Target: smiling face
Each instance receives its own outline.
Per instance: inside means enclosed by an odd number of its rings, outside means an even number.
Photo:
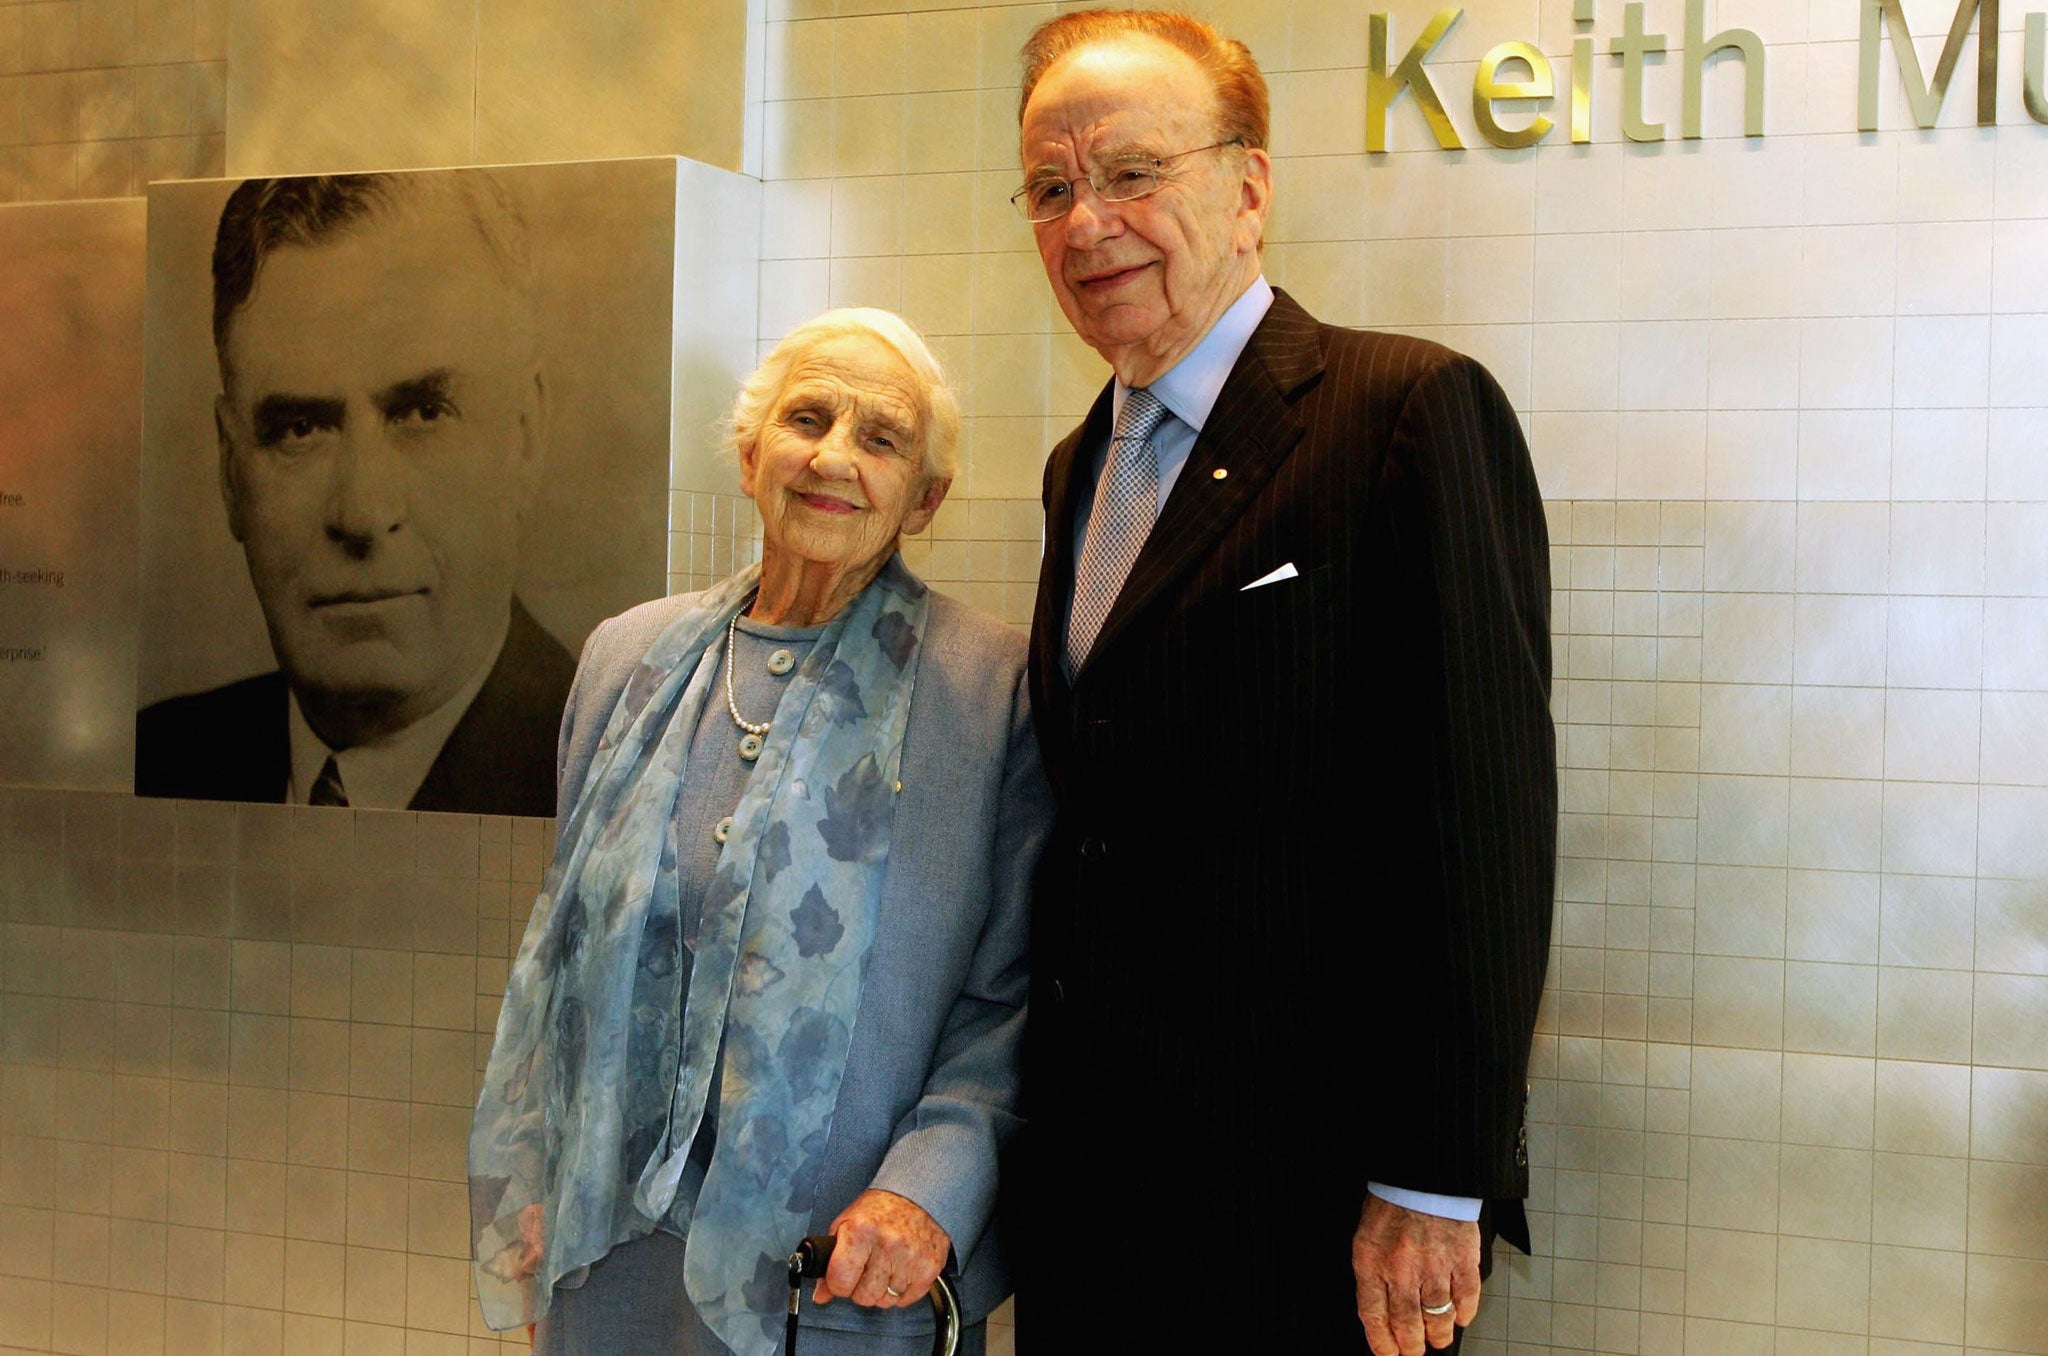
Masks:
[[[1270,197],[1270,161],[1264,150],[1224,148],[1169,162],[1165,185],[1147,198],[1106,203],[1084,181],[1067,215],[1032,227],[1055,296],[1076,332],[1108,360],[1129,385],[1145,385],[1191,350],[1259,272],[1258,246]],[[1216,98],[1209,77],[1192,58],[1156,38],[1132,35],[1074,50],[1048,69],[1033,91],[1022,120],[1022,152],[1027,183],[1041,177],[1073,178],[1133,157],[1168,157],[1219,140]]]
[[[856,333],[829,337],[810,346],[791,365],[752,445],[740,448],[741,484],[759,508],[763,528],[764,576],[786,568],[814,568],[864,584],[895,550],[899,535],[923,532],[944,498],[950,482],[926,474],[923,399],[919,379],[891,346],[872,334]]]
[[[451,698],[486,662],[507,621],[516,567],[520,517],[535,485],[542,455],[544,402],[528,307],[503,278],[458,203],[422,199],[358,230],[312,246],[283,246],[264,260],[253,294],[234,316],[222,357],[225,389],[217,404],[222,486],[232,529],[242,545],[277,657],[317,732],[342,746],[407,726]]]

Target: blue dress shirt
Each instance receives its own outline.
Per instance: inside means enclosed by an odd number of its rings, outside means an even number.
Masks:
[[[1274,300],[1272,288],[1260,274],[1186,356],[1148,387],[1168,412],[1149,442],[1158,465],[1158,506],[1162,510],[1232,369]],[[1466,1221],[1476,1221],[1481,1203],[1479,1199],[1437,1194],[1369,1182],[1369,1191],[1387,1202],[1423,1213]],[[1083,494],[1077,497],[1073,527],[1073,559],[1081,559],[1096,485],[1106,461],[1109,443],[1105,438],[1092,452],[1092,471]],[[1114,428],[1130,388],[1118,377],[1114,382],[1110,427]]]
[[[1188,354],[1149,387],[1168,412],[1149,442],[1158,464],[1158,510],[1163,508],[1234,365],[1273,301],[1273,290],[1261,274],[1241,294]],[[1074,559],[1079,560],[1092,508],[1093,496],[1107,457],[1109,443],[1106,438],[1092,451],[1092,470],[1077,501],[1073,531]],[[1114,428],[1130,388],[1119,378],[1114,380],[1110,427]]]

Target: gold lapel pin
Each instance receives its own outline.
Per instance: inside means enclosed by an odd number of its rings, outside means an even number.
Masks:
[[[1227,469],[1218,467],[1211,473],[1214,480],[1221,481],[1227,478],[1229,473]]]

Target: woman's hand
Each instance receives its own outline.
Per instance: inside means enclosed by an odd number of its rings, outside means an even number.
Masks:
[[[542,1204],[534,1203],[521,1208],[517,1216],[519,1237],[483,1264],[485,1272],[501,1282],[515,1283],[530,1279],[538,1272],[544,1249],[544,1221]]]
[[[833,1222],[828,1230],[838,1238],[827,1271],[814,1290],[814,1301],[823,1304],[840,1295],[867,1307],[894,1308],[922,1302],[950,1254],[950,1237],[927,1212],[907,1198],[876,1188],[861,1193]]]
[[[516,1274],[523,1280],[538,1273],[544,1249],[544,1213],[542,1204],[534,1203],[522,1208],[517,1216],[520,1232],[520,1242]]]

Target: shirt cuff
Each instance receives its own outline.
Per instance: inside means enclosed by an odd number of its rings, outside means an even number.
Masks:
[[[1368,1181],[1369,1193],[1391,1204],[1421,1213],[1467,1222],[1477,1222],[1483,1200],[1478,1198],[1444,1195],[1406,1189]]]

